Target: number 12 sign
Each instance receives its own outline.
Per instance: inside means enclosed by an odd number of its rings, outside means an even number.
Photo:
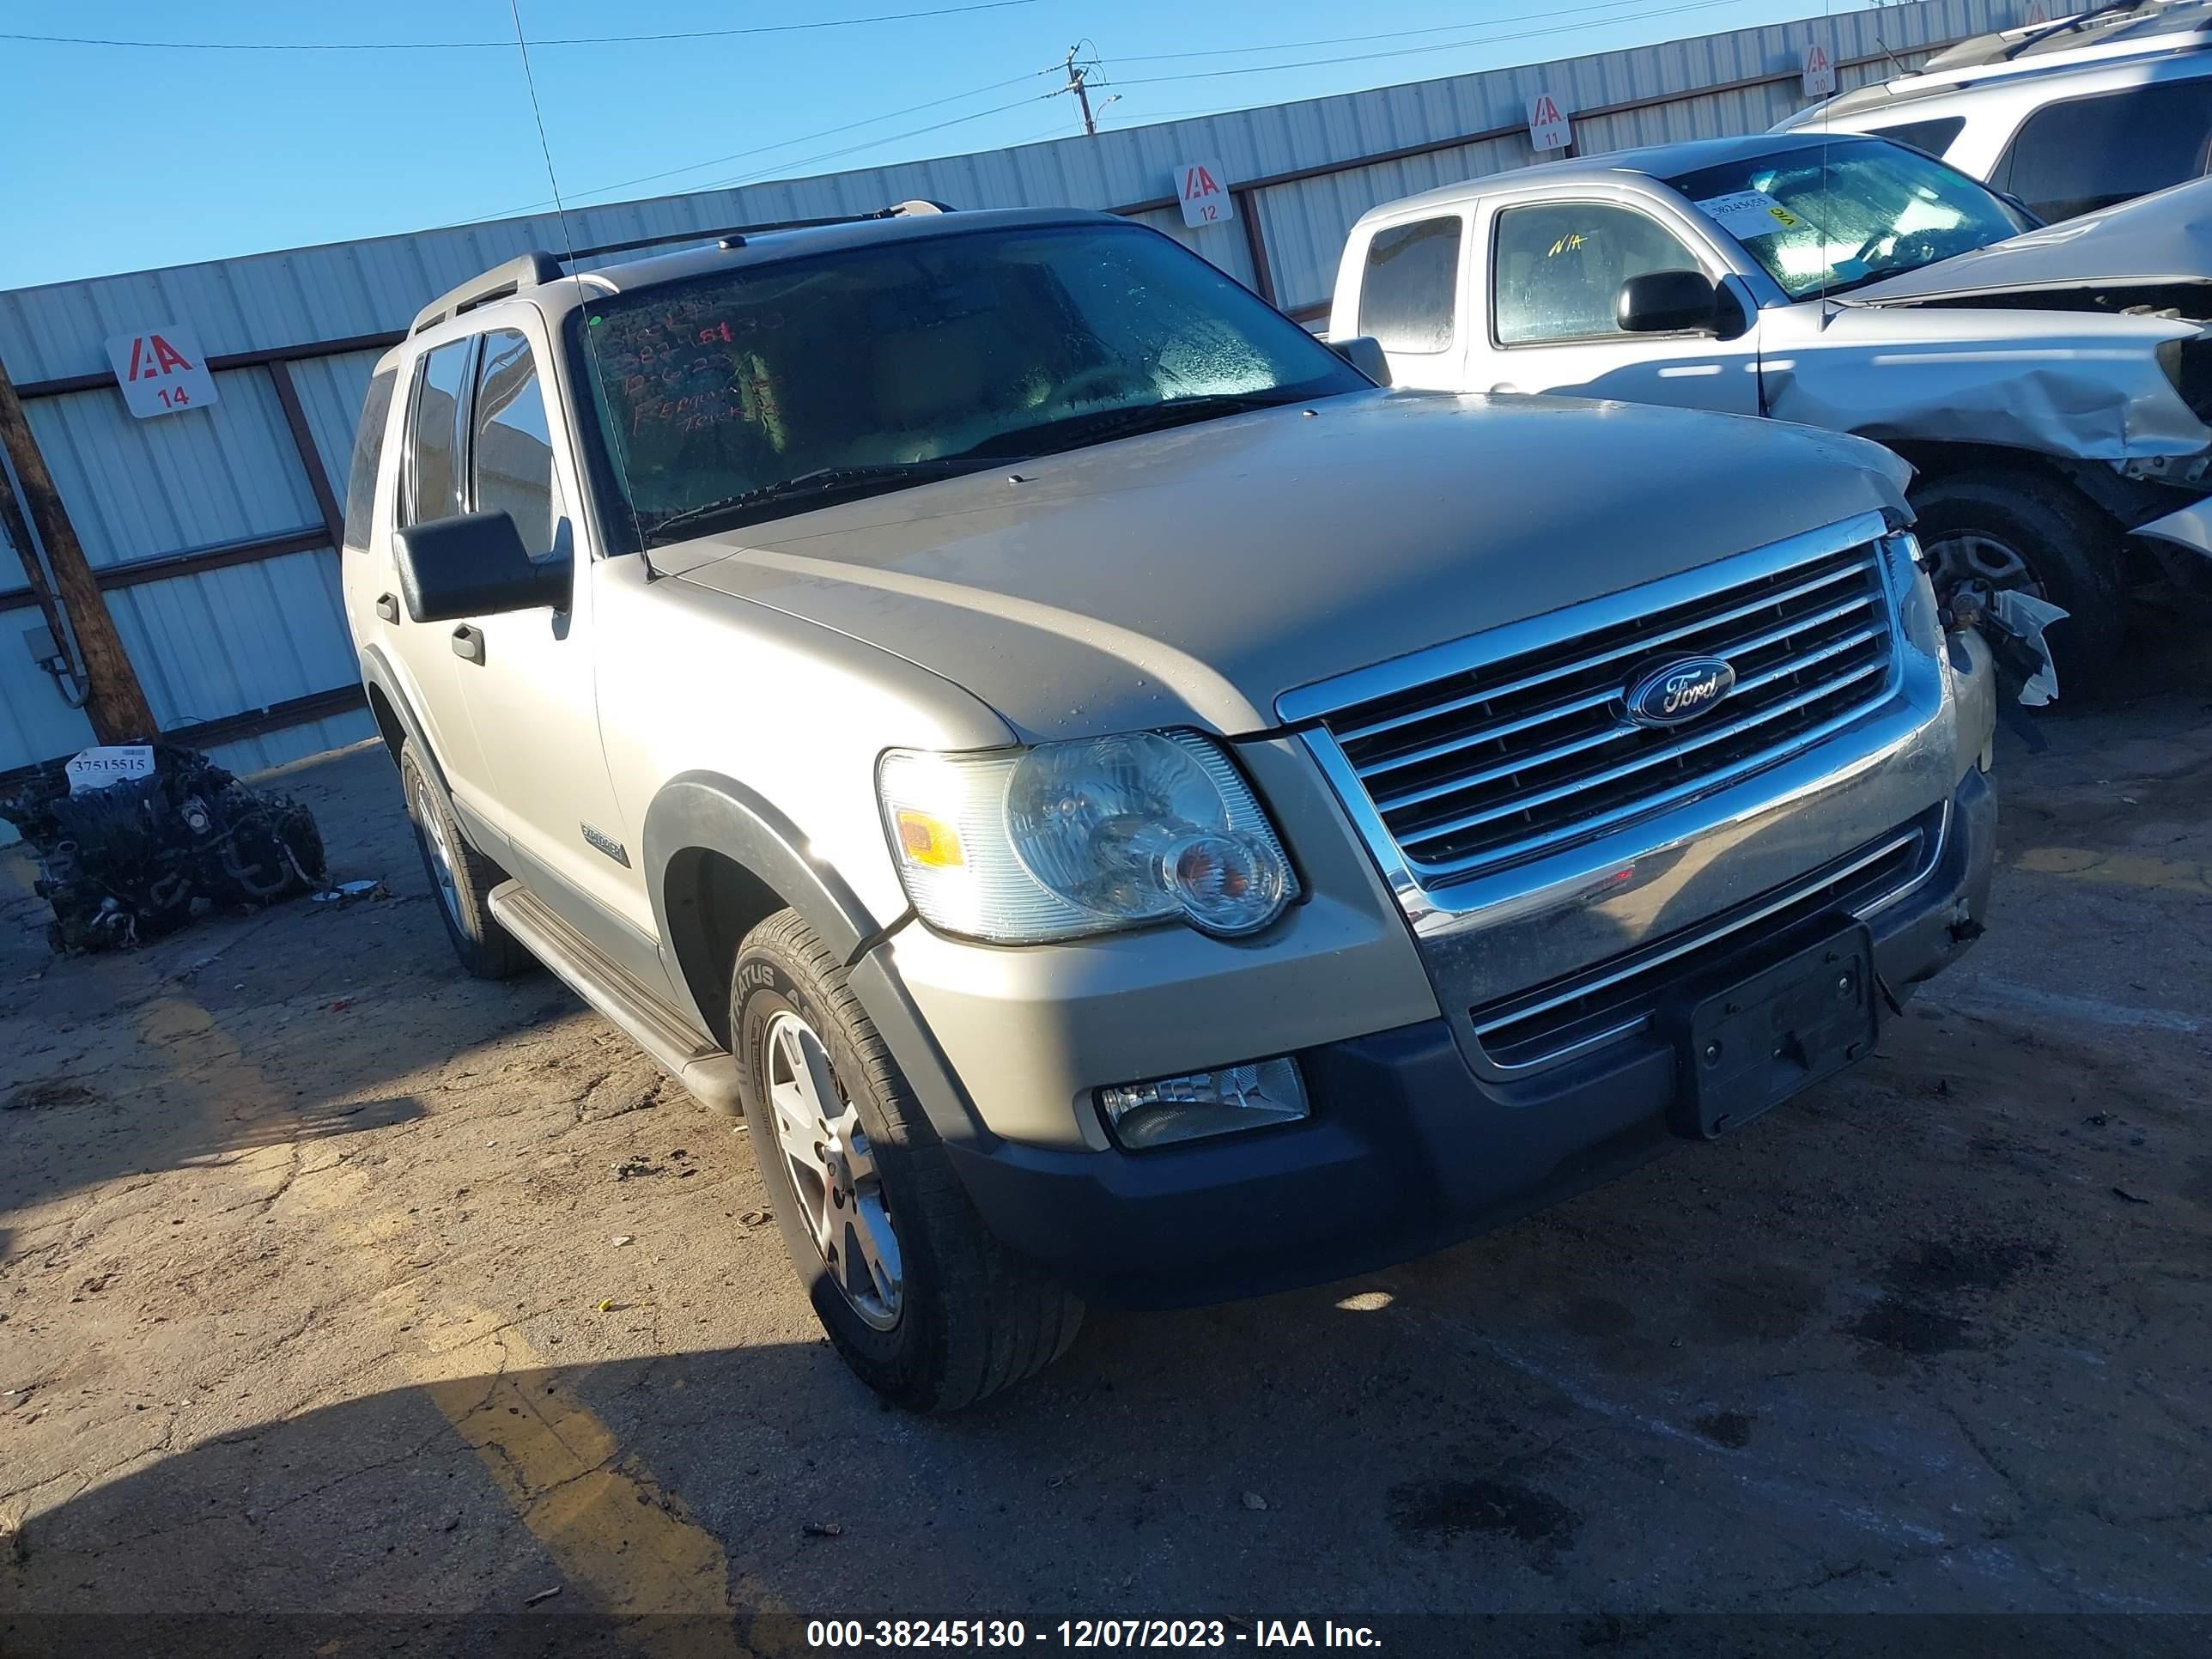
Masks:
[[[218,401],[217,388],[191,334],[173,324],[108,338],[106,350],[130,414],[143,419],[213,404]]]
[[[1178,191],[1185,225],[1193,228],[1235,221],[1237,211],[1225,173],[1217,160],[1188,163],[1177,170]]]

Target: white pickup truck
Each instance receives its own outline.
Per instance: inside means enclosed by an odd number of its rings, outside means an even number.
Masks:
[[[1355,225],[1342,256],[1329,325],[1331,338],[1378,340],[1397,386],[1463,392],[1559,392],[1794,420],[1882,441],[1917,469],[1911,500],[1941,593],[1967,580],[2047,599],[2071,614],[2050,637],[2062,674],[2094,669],[2120,647],[2130,586],[2163,574],[2186,593],[2212,586],[2212,337],[2200,319],[2212,318],[2212,181],[2183,186],[2046,229],[2012,201],[1921,152],[1875,137],[1799,132],[1685,143],[1546,165],[1456,184],[1372,210]]]

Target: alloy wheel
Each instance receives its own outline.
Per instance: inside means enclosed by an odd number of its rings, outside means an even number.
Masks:
[[[2024,557],[2006,541],[1978,532],[1960,531],[1926,542],[1923,548],[1933,567],[1933,579],[1939,593],[1948,595],[1966,581],[1978,581],[1992,590],[2012,589],[2039,598],[2048,597]]]
[[[427,785],[418,779],[415,784],[414,818],[427,853],[441,900],[448,915],[458,927],[461,920],[453,852],[447,842],[443,818],[428,796]]]
[[[840,1292],[862,1320],[878,1331],[896,1327],[903,1304],[902,1260],[869,1139],[854,1109],[835,1077],[826,1049],[817,1033],[794,1012],[778,1012],[765,1031],[769,1102],[783,1165],[809,1232]]]

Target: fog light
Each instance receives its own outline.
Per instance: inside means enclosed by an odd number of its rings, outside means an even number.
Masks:
[[[1304,1119],[1308,1115],[1308,1102],[1295,1061],[1286,1056],[1173,1077],[1103,1088],[1097,1091],[1098,1102],[1116,1139],[1126,1147],[1139,1150]]]

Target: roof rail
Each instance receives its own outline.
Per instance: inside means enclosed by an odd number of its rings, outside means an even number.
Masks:
[[[637,243],[623,243],[576,250],[564,256],[538,249],[520,255],[447,291],[418,312],[410,329],[410,335],[422,332],[477,307],[561,278],[565,262],[635,249]],[[700,238],[717,238],[725,250],[744,246],[748,236],[777,231],[954,212],[947,204],[917,198],[869,212],[702,231]]]
[[[409,332],[419,333],[483,304],[514,295],[524,288],[540,285],[558,279],[562,274],[558,258],[544,250],[532,250],[463,283],[432,301],[417,313]]]
[[[947,204],[915,198],[871,212],[769,222],[708,232],[707,235],[717,236],[720,248],[728,251],[745,246],[750,236],[796,229],[807,229],[910,216],[926,216],[957,211]]]
[[[2107,0],[2049,23],[2020,26],[1971,38],[1933,55],[1918,68],[1893,84],[1936,82],[1951,84],[2115,58],[2176,52],[2198,46],[2212,24],[2212,11],[2203,0]]]

